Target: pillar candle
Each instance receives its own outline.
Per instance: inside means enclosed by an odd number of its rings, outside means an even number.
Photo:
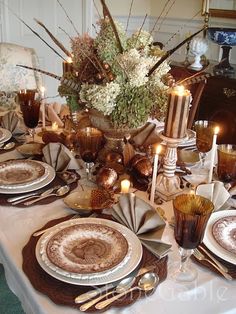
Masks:
[[[155,152],[153,166],[153,170],[152,181],[150,197],[150,201],[153,206],[154,203],[155,194],[156,186],[156,180],[157,176],[158,164],[159,155],[161,151],[161,145],[157,145],[155,148]]]
[[[73,66],[72,59],[69,57],[67,61],[63,61],[63,75],[65,75],[67,73],[72,73],[73,71]]]
[[[219,126],[215,127],[214,132],[212,143],[212,149],[211,154],[210,165],[209,170],[208,183],[211,183],[213,175],[213,171],[215,159],[217,144],[216,145],[217,140],[217,136],[219,132],[219,127],[217,127]]]
[[[175,86],[170,92],[168,98],[168,109],[166,119],[165,121],[164,136],[171,138],[183,138],[186,136],[187,122],[188,117],[191,94],[189,90],[184,89],[184,86]]]
[[[125,179],[121,181],[121,193],[129,193],[130,183],[131,182],[127,179]]]
[[[41,104],[42,120],[42,126],[45,130],[46,125],[45,118],[45,87],[42,86],[41,89]]]
[[[205,13],[209,13],[209,0],[205,0]]]

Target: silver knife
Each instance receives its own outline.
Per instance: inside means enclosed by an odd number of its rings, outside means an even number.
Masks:
[[[216,259],[205,249],[201,246],[200,247],[200,248],[213,262],[221,269],[225,272],[228,273],[229,269],[228,271],[228,268],[221,263]]]
[[[95,290],[91,290],[85,293],[80,295],[75,298],[75,303],[82,303],[91,299],[102,293],[115,287],[116,287],[119,282],[116,281],[116,282],[105,285],[102,287]],[[139,276],[147,272],[152,271],[157,267],[154,265],[150,265],[152,266],[148,266],[140,268],[135,277]]]

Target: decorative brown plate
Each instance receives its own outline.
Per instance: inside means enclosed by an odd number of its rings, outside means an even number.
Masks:
[[[218,244],[228,251],[236,255],[236,216],[228,216],[222,218],[218,220],[213,224],[212,231],[214,237]]]
[[[19,187],[19,185],[26,185],[35,183],[45,178],[45,167],[40,163],[35,161],[29,160],[12,160],[0,163],[0,187],[3,188],[10,188]]]
[[[142,247],[140,242],[136,235],[130,230],[124,226],[112,221],[106,219],[94,218],[81,218],[61,223],[42,236],[37,243],[36,252],[36,257],[41,267],[52,276],[65,282],[82,285],[96,285],[108,283],[119,279],[127,275],[135,269],[141,260],[142,254]]]
[[[46,249],[48,258],[52,263],[66,271],[77,273],[90,273],[101,272],[112,268],[118,265],[123,260],[127,253],[128,249],[128,243],[122,234],[113,228],[103,225],[94,224],[90,224],[76,225],[68,227],[60,231],[49,240]]]

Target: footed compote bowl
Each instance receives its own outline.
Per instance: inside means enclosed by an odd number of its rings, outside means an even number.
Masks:
[[[232,48],[232,46],[236,46],[236,28],[223,28],[212,27],[208,28],[208,37],[215,43],[219,45],[221,45],[222,51],[223,49],[222,56],[220,63],[214,67],[214,74],[219,75],[224,75],[229,76],[233,74],[234,74],[235,70],[234,69],[230,64],[229,59],[229,53]]]

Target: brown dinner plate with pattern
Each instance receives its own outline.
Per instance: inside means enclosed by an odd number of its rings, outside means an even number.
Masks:
[[[26,185],[33,184],[40,181],[44,179],[47,174],[45,171],[45,167],[40,163],[35,161],[29,160],[8,160],[10,161],[0,162],[0,188],[11,188],[18,187],[21,185]]]

